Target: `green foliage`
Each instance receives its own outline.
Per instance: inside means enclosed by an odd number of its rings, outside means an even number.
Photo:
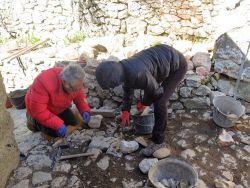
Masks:
[[[84,41],[85,37],[85,35],[80,31],[77,32],[71,36],[67,36],[64,40],[64,43],[67,44],[74,43],[78,43]]]
[[[35,44],[39,42],[40,42],[40,38],[36,37],[33,33],[31,33],[27,34],[24,38],[24,39],[26,43],[34,45]]]
[[[185,35],[181,35],[176,38],[179,40],[185,40],[192,41],[193,45],[195,43],[205,43],[208,39],[204,37],[195,36]]]
[[[0,38],[0,45],[5,44],[6,43],[6,39],[2,38]]]
[[[154,42],[150,45],[151,47],[156,46],[162,44],[160,41],[156,41]]]
[[[208,39],[204,37],[193,36],[192,38],[192,42],[195,43],[205,43]]]

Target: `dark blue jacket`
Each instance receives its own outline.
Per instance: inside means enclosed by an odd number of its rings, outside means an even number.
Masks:
[[[171,47],[167,45],[156,45],[158,46],[151,47],[142,51],[127,59],[120,61],[123,67],[125,72],[124,89],[124,97],[123,110],[130,110],[133,93],[133,89],[140,89],[144,90],[144,96],[141,102],[146,105],[150,105],[163,93],[163,89],[160,85],[169,75],[170,71],[176,71],[179,67],[179,58],[180,52]]]

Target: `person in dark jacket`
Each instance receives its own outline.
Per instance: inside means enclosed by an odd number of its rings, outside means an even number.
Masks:
[[[124,94],[122,112],[122,127],[125,123],[130,124],[129,118],[132,99],[134,89],[139,89],[144,90],[144,95],[142,101],[139,101],[137,105],[138,110],[142,111],[147,106],[153,104],[154,106],[155,123],[152,134],[152,139],[154,143],[159,144],[163,143],[165,136],[165,130],[167,123],[167,104],[169,99],[174,92],[179,83],[183,80],[187,70],[187,63],[184,56],[178,51],[172,47],[162,44],[144,50],[127,59],[122,60],[119,62],[110,61],[102,62],[96,69],[96,77],[99,84],[103,89],[113,88],[123,83]]]

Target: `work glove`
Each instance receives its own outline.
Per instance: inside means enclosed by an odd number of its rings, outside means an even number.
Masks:
[[[90,113],[88,112],[83,112],[82,115],[84,122],[88,124],[90,120]]]
[[[65,124],[61,124],[63,125],[57,130],[57,135],[60,137],[64,137],[65,136],[67,132],[67,128]]]
[[[137,103],[137,108],[138,112],[142,113],[145,109],[147,107],[145,106],[140,102]]]
[[[130,113],[127,111],[122,111],[122,128],[124,128],[126,124],[129,126],[130,126],[130,118],[129,120]]]

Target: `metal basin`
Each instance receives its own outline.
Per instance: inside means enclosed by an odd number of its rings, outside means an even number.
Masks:
[[[234,126],[236,122],[245,112],[245,107],[241,105],[241,103],[233,98],[228,96],[218,96],[214,98],[213,102],[214,106],[213,113],[213,119],[214,121],[218,126],[226,128]]]
[[[184,161],[176,159],[167,158],[159,161],[158,160],[157,164],[151,167],[148,174],[149,179],[153,186],[157,188],[160,188],[165,187],[160,184],[160,183],[163,179],[167,179],[172,178],[178,181],[185,181],[190,183],[189,188],[194,188],[197,182],[198,178],[197,172],[195,170],[192,166]]]

